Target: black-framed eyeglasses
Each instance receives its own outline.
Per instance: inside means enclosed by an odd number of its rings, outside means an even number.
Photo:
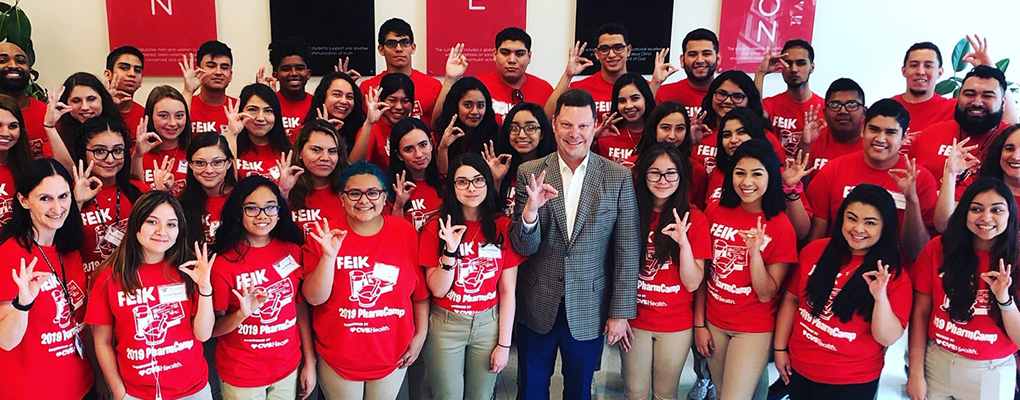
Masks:
[[[122,147],[115,147],[111,149],[101,147],[99,148],[94,148],[90,149],[86,148],[86,151],[93,153],[93,158],[100,161],[105,161],[108,157],[108,156],[112,155],[114,160],[120,160],[125,158],[126,149]]]
[[[602,45],[594,49],[599,53],[604,55],[609,53],[610,50],[617,54],[622,54],[627,46],[623,44],[618,43],[612,46],[608,45]]]
[[[469,180],[464,178],[459,178],[454,180],[454,184],[457,189],[464,190],[468,189],[469,184],[477,188],[484,188],[486,185],[486,181],[484,177],[479,176]]]
[[[839,112],[843,107],[849,112],[857,111],[859,109],[864,105],[856,101],[852,100],[845,103],[843,103],[836,101],[830,101],[825,104],[826,108],[831,111],[835,112]]]
[[[523,92],[519,89],[513,89],[512,92],[512,105],[516,105],[520,103],[524,102],[524,97]]]
[[[383,43],[385,47],[391,49],[395,49],[398,45],[403,48],[408,48],[413,42],[408,38],[403,38],[398,40],[392,39],[387,40]]]
[[[677,171],[658,172],[652,171],[647,171],[646,174],[646,180],[650,183],[656,183],[660,181],[664,178],[668,182],[677,182],[679,179],[679,172]]]
[[[366,191],[356,190],[351,190],[343,192],[346,197],[351,201],[355,202],[360,201],[363,196],[371,201],[375,201],[379,199],[385,191],[373,188]]]
[[[230,159],[224,158],[219,159],[215,159],[211,161],[199,160],[195,160],[189,161],[190,168],[199,170],[204,169],[208,166],[211,166],[215,169],[219,169],[225,167],[229,163]]]
[[[513,125],[509,127],[510,134],[515,135],[519,134],[523,131],[528,134],[532,134],[536,133],[541,130],[541,126],[537,125],[525,125],[523,126]]]
[[[264,212],[267,216],[272,217],[277,216],[280,210],[280,206],[276,205],[269,205],[264,207],[260,207],[252,205],[243,206],[243,210],[246,216],[251,217],[257,217]]]
[[[732,99],[736,103],[742,102],[747,99],[747,95],[745,93],[739,92],[730,93],[721,89],[715,90],[714,96],[716,100],[722,102],[728,99]]]

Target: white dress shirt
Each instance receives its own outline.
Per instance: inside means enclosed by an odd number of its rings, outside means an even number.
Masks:
[[[589,152],[574,171],[571,171],[569,167],[557,153],[557,160],[560,172],[562,185],[562,192],[558,195],[563,196],[567,225],[567,238],[571,238],[579,204],[579,199],[586,173],[587,166],[591,153]],[[538,219],[531,223],[523,221],[523,229],[529,231],[537,227]]]

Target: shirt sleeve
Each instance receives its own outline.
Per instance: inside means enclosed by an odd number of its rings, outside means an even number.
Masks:
[[[433,218],[426,224],[421,233],[421,237],[419,241],[418,252],[418,265],[426,268],[434,268],[439,266],[440,260],[438,252],[439,247],[438,228],[438,220]]]
[[[691,208],[690,215],[690,219],[691,227],[687,234],[691,247],[694,259],[709,260],[713,258],[713,252],[711,244],[710,226],[707,219],[703,213]]]
[[[830,177],[832,168],[831,164],[826,164],[818,174],[809,184],[806,193],[808,202],[813,212],[813,217],[818,217],[829,222],[830,217],[829,213],[831,209],[830,204],[831,190]]]
[[[796,236],[791,224],[784,214],[781,214],[770,221],[763,221],[763,225],[768,224],[770,228],[774,225],[778,228],[771,231],[772,239],[763,255],[763,260],[766,264],[781,263],[796,263],[798,260],[796,245],[797,241]]]
[[[903,327],[906,327],[909,321],[913,298],[911,280],[906,271],[901,271],[898,277],[894,278],[890,283],[887,289],[888,296],[893,312]]]
[[[219,257],[214,264],[211,273],[211,280],[213,291],[213,301],[214,311],[227,312],[229,305],[229,298],[233,295],[231,291],[232,288],[230,283],[232,279],[227,275],[232,275],[230,265],[225,259]]]
[[[934,219],[934,211],[937,201],[938,195],[938,191],[937,183],[932,174],[925,169],[921,169],[917,182],[917,190],[918,198],[924,224],[929,227],[934,226],[933,217]]]

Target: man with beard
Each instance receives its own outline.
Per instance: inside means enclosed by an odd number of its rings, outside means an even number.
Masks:
[[[207,132],[225,133],[228,121],[224,106],[236,104],[238,99],[226,95],[226,89],[232,79],[232,53],[230,48],[220,41],[212,40],[202,44],[196,53],[197,69],[193,75],[185,74],[185,90],[184,97],[190,100],[190,110],[192,125],[192,133],[197,134]],[[201,90],[198,95],[193,95],[199,85]]]
[[[774,129],[789,158],[794,158],[804,130],[805,116],[809,112],[819,117],[825,102],[821,97],[811,91],[809,84],[810,76],[814,69],[814,49],[806,40],[794,39],[785,43],[780,54],[766,54],[755,73],[755,84],[761,93],[765,76],[769,73],[777,70],[781,71],[783,79],[787,85],[787,91],[762,100],[763,109],[768,116]]]
[[[805,119],[803,134],[797,148],[810,156],[809,164],[814,170],[811,176],[817,173],[829,160],[861,150],[860,142],[864,116],[867,110],[864,91],[858,83],[848,78],[839,78],[830,84],[825,97],[822,118],[812,115],[802,115]]]
[[[995,67],[980,65],[971,70],[964,78],[961,91],[956,103],[953,119],[934,124],[921,131],[908,153],[910,157],[917,159],[918,163],[926,168],[938,179],[942,179],[945,162],[955,140],[959,142],[969,140],[966,145],[970,153],[981,160],[989,144],[1000,131],[1009,125],[1003,121],[1003,112],[1006,102],[1004,96],[1006,89],[1006,81],[1003,73]],[[963,173],[960,178],[965,179],[970,173]]]
[[[279,90],[277,96],[280,102],[284,128],[288,138],[292,138],[292,131],[303,123],[311,105],[311,97],[306,91],[306,85],[312,73],[306,62],[311,56],[309,46],[303,39],[296,37],[291,37],[285,40],[270,45],[270,62],[273,68],[272,76],[279,84]]]
[[[368,95],[370,88],[379,88],[382,77],[389,73],[402,73],[410,77],[413,84],[415,93],[413,107],[409,116],[418,118],[431,126],[433,119],[433,111],[443,85],[439,80],[412,68],[412,56],[416,50],[412,28],[407,22],[399,18],[390,18],[379,27],[377,52],[385,58],[386,70],[373,77],[362,82],[359,86],[362,95]]]
[[[612,91],[614,84],[619,77],[627,73],[627,62],[632,49],[626,28],[620,23],[606,23],[601,26],[597,33],[597,44],[593,52],[600,63],[600,68],[599,72],[577,82],[571,83],[572,78],[579,74],[586,68],[593,65],[592,61],[581,56],[586,44],[576,44],[569,52],[567,65],[564,73],[545,104],[545,109],[548,117],[552,118],[556,107],[556,100],[568,89],[576,88],[585,90],[594,98],[596,105],[596,122],[603,121],[612,108]],[[658,89],[658,85],[652,85],[653,93]]]
[[[28,96],[25,90],[29,83],[30,77],[30,69],[27,55],[18,45],[8,42],[2,42],[0,46],[0,94],[9,96],[16,100],[21,108],[25,125],[23,132],[27,132],[32,153],[35,158],[48,157],[52,156],[47,135],[44,128],[43,123],[47,109],[47,104]]]
[[[131,139],[135,138],[136,128],[144,115],[144,107],[134,101],[134,95],[142,83],[144,63],[144,56],[140,50],[132,46],[121,46],[110,52],[106,60],[106,68],[104,75],[108,89],[124,121]]]
[[[686,74],[686,78],[674,83],[663,85],[657,93],[655,99],[657,104],[666,101],[678,101],[686,107],[690,117],[695,118],[701,111],[702,100],[707,93],[708,88],[714,78],[718,65],[719,55],[718,50],[719,42],[716,34],[707,29],[699,28],[688,33],[682,41],[683,52],[680,56],[680,62]]]

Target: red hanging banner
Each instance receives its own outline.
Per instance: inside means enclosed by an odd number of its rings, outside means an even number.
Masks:
[[[720,65],[722,70],[737,69],[753,73],[770,47],[775,47],[777,52],[788,39],[802,39],[811,42],[816,8],[816,0],[722,0],[719,35],[721,56]]]
[[[203,42],[217,38],[216,25],[215,4],[214,0],[106,0],[110,42],[111,50],[124,45],[130,45],[139,48],[144,56],[144,71],[146,76],[180,76],[179,62],[182,54],[194,54]]]
[[[428,44],[427,63],[428,74],[441,77],[445,75],[445,66],[451,47],[458,43],[465,43],[463,52],[469,64],[467,75],[476,76],[496,71],[493,56],[495,50],[494,41],[497,33],[507,27],[515,26],[526,30],[526,0],[427,0],[427,40]]]

